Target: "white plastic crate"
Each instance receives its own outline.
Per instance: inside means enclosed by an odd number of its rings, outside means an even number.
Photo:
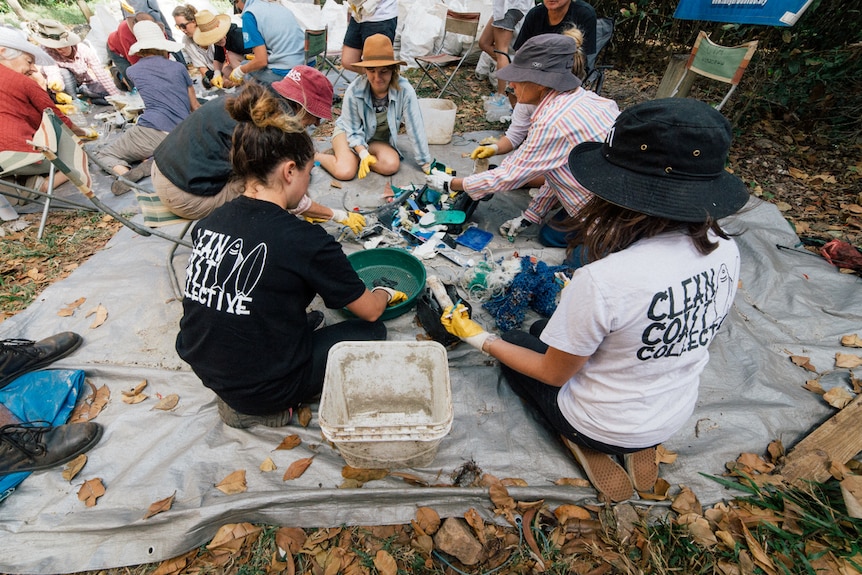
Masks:
[[[440,441],[450,431],[453,419],[453,409],[447,357],[444,347],[436,342],[369,341],[355,342],[339,342],[330,349],[319,411],[319,423],[324,436],[334,444],[349,465],[360,468],[382,468],[425,467],[433,461]]]

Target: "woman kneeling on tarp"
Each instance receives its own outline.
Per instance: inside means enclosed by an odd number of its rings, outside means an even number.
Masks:
[[[568,157],[572,175],[595,196],[573,217],[570,250],[581,245],[591,261],[574,272],[552,317],[531,326],[530,333],[511,331],[498,338],[467,317],[464,310],[441,320],[450,332],[501,361],[503,374],[514,391],[547,420],[576,458],[595,488],[607,499],[620,502],[638,491],[651,491],[658,476],[655,447],[678,431],[694,412],[700,375],[709,360],[708,347],[733,304],[740,268],[738,247],[716,221],[741,209],[749,197],[744,183],[724,169],[731,140],[731,124],[710,106],[691,99],[663,99],[639,104],[620,114],[604,143],[590,142],[577,145]]]

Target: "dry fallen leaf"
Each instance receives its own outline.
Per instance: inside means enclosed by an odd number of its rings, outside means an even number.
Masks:
[[[770,473],[774,468],[775,466],[763,460],[759,455],[752,453],[741,453],[736,462],[745,467],[747,471],[750,475],[750,471],[755,471],[759,473]]]
[[[85,383],[89,386],[90,392],[84,400],[79,400],[69,419],[68,423],[76,423],[90,421],[96,418],[106,405],[110,398],[110,390],[104,385],[98,389],[89,379],[85,379]]]
[[[396,575],[398,571],[397,563],[389,553],[382,549],[377,552],[377,553],[374,559],[374,565],[380,574],[381,575]]]
[[[587,479],[577,478],[561,478],[554,481],[554,485],[562,486],[583,487],[590,487],[591,483]]]
[[[847,510],[849,516],[858,519],[862,519],[862,476],[856,475],[849,475],[840,482],[841,491]]]
[[[307,458],[304,458],[297,460],[290,464],[283,477],[284,481],[295,479],[303,475],[312,462],[315,457],[311,457]]]
[[[814,379],[810,380],[807,380],[805,384],[802,387],[807,390],[820,395],[824,395],[825,391],[822,387],[818,379]]]
[[[365,483],[370,481],[382,479],[388,475],[388,470],[384,469],[375,469],[355,468],[347,465],[342,468],[342,477],[346,479],[350,479]]]
[[[209,551],[224,550],[234,552],[238,550],[248,541],[255,541],[263,529],[250,523],[239,523],[237,524],[226,524],[221,526],[214,537],[206,546]]]
[[[654,486],[652,493],[642,492],[638,492],[640,497],[644,499],[656,501],[660,501],[668,499],[668,495],[670,488],[670,484],[664,479],[660,477]]]
[[[184,571],[198,555],[198,549],[196,548],[178,557],[166,560],[160,563],[155,571],[150,575],[176,575]]]
[[[91,325],[90,324],[90,329],[95,329],[102,325],[106,320],[108,316],[108,311],[103,305],[99,304],[96,308],[91,309],[84,317],[88,317],[91,315],[95,315],[95,317]]]
[[[672,509],[681,515],[687,513],[694,513],[701,516],[703,512],[702,506],[696,496],[691,490],[690,488],[683,486],[679,494],[674,499],[671,505]]]
[[[263,472],[269,472],[273,471],[277,469],[276,465],[270,457],[268,457],[260,464],[259,469]]]
[[[147,519],[153,516],[162,512],[170,510],[174,501],[176,490],[172,495],[167,498],[157,501],[153,503],[149,506],[148,510],[143,519]]]
[[[504,478],[499,482],[503,485],[507,487],[511,486],[520,487],[525,487],[529,484],[524,480],[520,478]]]
[[[304,428],[308,426],[311,421],[312,417],[312,413],[310,407],[304,405],[299,408],[297,415],[300,425]]]
[[[246,491],[247,487],[245,473],[245,469],[232,472],[219,483],[215,485],[216,488],[228,495],[241,493]]]
[[[785,455],[785,450],[783,444],[780,440],[772,440],[767,447],[767,452],[770,456],[773,463],[777,462],[781,458]]]
[[[125,391],[121,399],[124,403],[131,404],[136,404],[148,399],[148,395],[142,393],[134,395],[125,395]]]
[[[565,523],[570,520],[574,519],[583,520],[592,518],[589,511],[580,506],[569,504],[564,504],[556,508],[553,513],[560,523]]]
[[[276,544],[281,550],[296,554],[302,550],[308,537],[303,529],[295,527],[280,527],[277,531],[275,537]]]
[[[836,367],[843,368],[854,368],[859,367],[862,363],[862,357],[850,354],[836,353],[835,359],[835,363]]]
[[[100,478],[94,478],[84,482],[79,490],[77,495],[79,500],[83,501],[87,507],[95,506],[98,498],[105,494],[106,490]]]
[[[144,380],[134,388],[130,390],[123,390],[121,395],[131,397],[139,394],[145,389],[148,384],[147,380]]]
[[[400,478],[407,483],[411,485],[423,487],[426,487],[430,484],[426,481],[414,474],[402,472],[392,472],[391,475]]]
[[[170,394],[160,399],[157,403],[152,409],[167,411],[171,410],[176,407],[179,401],[179,396],[176,394]]]
[[[301,439],[298,435],[294,434],[285,437],[282,441],[275,449],[278,450],[289,450],[293,449],[301,444]]]
[[[788,167],[788,172],[793,178],[798,179],[804,180],[809,178],[809,175],[797,168],[793,167]]]
[[[62,473],[62,476],[65,480],[70,481],[77,475],[84,466],[89,458],[84,454],[80,454],[66,464]]]
[[[842,336],[840,341],[841,345],[847,347],[862,348],[862,339],[856,334]]]
[[[416,512],[416,522],[424,533],[431,535],[435,534],[439,528],[441,523],[441,520],[438,513],[433,508],[427,507],[419,507]]]
[[[712,531],[707,520],[703,517],[694,513],[689,513],[680,516],[677,520],[678,524],[685,525],[695,542],[705,547],[712,547],[718,543],[716,536]]]
[[[508,491],[504,485],[499,483],[489,486],[489,492],[490,498],[497,509],[515,509],[515,504],[514,499],[510,497]]]
[[[82,297],[73,302],[68,304],[63,308],[59,311],[57,315],[61,317],[67,317],[72,316],[79,307],[86,301],[86,298]]]
[[[790,360],[796,365],[803,368],[813,372],[818,371],[814,367],[810,362],[810,358],[805,356],[791,355]]]
[[[823,395],[823,399],[832,406],[838,409],[842,409],[854,399],[854,395],[845,388],[841,387],[833,387]]]
[[[672,464],[677,460],[678,454],[674,452],[669,451],[661,444],[656,447],[656,453],[657,463],[664,464]]]

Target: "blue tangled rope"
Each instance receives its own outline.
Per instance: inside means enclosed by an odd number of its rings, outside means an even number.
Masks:
[[[528,306],[544,317],[549,317],[555,310],[557,306],[556,298],[561,288],[554,276],[556,272],[568,270],[567,266],[549,266],[540,260],[535,262],[529,257],[522,257],[521,262],[521,271],[516,275],[505,293],[483,304],[484,308],[493,316],[500,331],[505,332],[518,328],[523,322]]]

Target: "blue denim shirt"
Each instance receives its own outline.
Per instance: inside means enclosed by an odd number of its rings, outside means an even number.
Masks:
[[[416,164],[421,166],[431,161],[424,124],[415,91],[406,79],[398,77],[399,89],[389,88],[389,104],[387,113],[390,135],[389,143],[403,159],[403,154],[397,145],[397,134],[402,123],[406,124],[406,130],[415,154]],[[346,133],[348,144],[352,149],[360,145],[366,146],[378,127],[373,105],[370,87],[366,77],[361,74],[348,87],[344,96],[341,115],[336,121],[336,125]]]

